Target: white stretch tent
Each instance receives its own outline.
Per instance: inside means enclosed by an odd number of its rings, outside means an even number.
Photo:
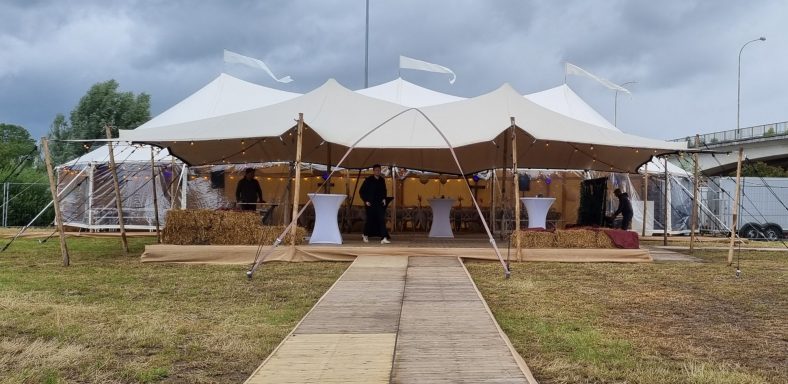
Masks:
[[[293,160],[295,155],[294,120],[302,112],[309,129],[305,131],[303,162],[325,162],[328,147],[332,151],[331,158],[339,159],[351,145],[376,127],[381,127],[360,141],[343,166],[351,168],[367,167],[375,162],[446,173],[458,173],[457,168],[448,151],[449,146],[429,122],[435,123],[456,150],[466,174],[486,169],[507,166],[512,160],[501,157],[497,148],[503,143],[512,116],[518,128],[518,162],[523,167],[561,169],[589,169],[634,172],[653,155],[670,153],[686,148],[686,144],[644,138],[615,131],[575,119],[540,106],[524,97],[507,85],[479,97],[411,110],[405,106],[368,97],[346,89],[333,80],[306,94],[275,104],[239,112],[162,126],[154,131],[147,129],[121,131],[121,139],[169,148],[172,153],[190,164],[211,164]]]
[[[155,220],[153,198],[153,188],[151,183],[152,167],[155,167],[159,218],[162,224],[171,205],[170,184],[174,182],[180,192],[187,181],[179,175],[185,170],[183,163],[168,154],[167,150],[144,145],[130,145],[124,142],[113,142],[113,151],[118,173],[125,227],[129,229],[148,230],[155,230]],[[109,167],[109,146],[103,145],[77,158],[56,167],[61,198],[61,208],[64,219],[64,225],[91,230],[114,229],[119,228],[117,207],[112,176]],[[151,150],[154,155],[154,165],[151,164]],[[70,190],[63,191],[68,185]]]
[[[537,104],[560,114],[601,127],[621,132],[619,129],[612,124],[584,101],[566,84],[543,91],[526,95],[527,99]]]
[[[357,93],[374,98],[387,101],[407,107],[423,107],[448,103],[463,100],[466,98],[446,94],[428,89],[409,82],[401,78],[395,80],[365,89],[357,90]]]
[[[302,94],[283,91],[244,81],[229,75],[221,73],[217,78],[174,106],[163,112],[136,129],[140,130],[157,129],[181,123],[239,112],[277,103],[297,97]]]

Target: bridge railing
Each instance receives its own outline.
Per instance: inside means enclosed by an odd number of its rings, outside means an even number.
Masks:
[[[788,122],[775,123],[743,128],[704,134],[699,136],[701,147],[708,145],[716,145],[746,140],[761,138],[765,138],[788,135]],[[689,148],[696,148],[694,135],[687,137],[671,140],[677,142],[686,142]]]

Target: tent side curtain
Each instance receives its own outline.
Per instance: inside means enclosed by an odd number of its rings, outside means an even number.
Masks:
[[[304,136],[304,161],[322,163],[327,162],[329,146],[332,160],[337,162],[350,146],[357,145],[342,167],[362,168],[374,163],[390,164],[417,169],[448,173],[459,173],[449,151],[450,146],[456,149],[465,174],[506,165],[498,149],[513,116],[518,127],[518,151],[520,166],[536,168],[613,170],[633,172],[654,155],[674,152],[686,148],[686,144],[644,138],[615,131],[577,120],[540,106],[525,98],[507,85],[480,97],[416,109],[368,97],[346,89],[332,79],[310,93],[280,103],[246,111],[171,125],[160,129],[121,131],[121,139],[169,148],[172,154],[193,165],[294,160],[295,152],[294,119],[302,112],[308,127]]]

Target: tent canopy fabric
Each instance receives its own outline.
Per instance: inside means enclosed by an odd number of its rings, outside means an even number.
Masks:
[[[138,130],[157,129],[176,124],[239,112],[277,103],[300,96],[300,94],[278,90],[247,82],[223,73],[208,84],[174,106],[137,128]]]
[[[619,132],[622,132],[590,106],[566,84],[565,84],[543,91],[526,95],[524,96],[534,103],[558,113],[565,115],[584,122]]]
[[[466,98],[446,94],[428,89],[409,82],[401,78],[395,80],[365,89],[357,90],[357,93],[374,98],[387,101],[407,107],[423,107],[448,103],[463,100]]]
[[[304,138],[303,162],[325,163],[329,157],[336,163],[349,147],[357,143],[356,148],[342,165],[349,168],[363,168],[375,163],[390,164],[409,168],[447,173],[459,173],[448,149],[450,145],[455,148],[465,174],[510,165],[512,160],[499,155],[513,116],[518,130],[518,165],[522,167],[561,169],[589,169],[634,172],[653,155],[671,153],[686,148],[685,144],[643,138],[602,127],[572,118],[539,105],[520,94],[507,84],[485,95],[416,109],[367,96],[347,89],[332,79],[320,87],[306,94],[274,104],[242,111],[161,126],[157,130],[143,129],[121,131],[121,139],[169,148],[174,155],[193,165],[293,160],[295,156],[295,120],[301,112],[308,126]]]
[[[151,163],[151,149],[154,153],[154,161],[158,163],[170,163],[174,159],[169,153],[167,149],[154,148],[148,145],[135,145],[122,141],[115,141],[113,144],[113,153],[115,161],[119,164],[126,163]],[[104,164],[109,162],[109,151],[107,145],[102,145],[79,157],[57,166],[56,168],[81,166],[93,164]]]

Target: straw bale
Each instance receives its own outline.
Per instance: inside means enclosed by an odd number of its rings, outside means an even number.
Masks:
[[[555,233],[548,231],[520,231],[520,240],[521,248],[539,249],[550,248],[555,248]]]
[[[595,248],[597,245],[597,231],[582,229],[575,229],[571,230],[556,230],[556,248]]]
[[[610,237],[603,231],[597,231],[597,237],[596,248],[605,249],[613,248],[617,248]]]
[[[258,214],[250,212],[199,210],[172,210],[168,212],[163,235],[163,242],[167,244],[186,245],[247,245],[272,244],[285,228],[284,226],[266,226],[261,224],[261,220]],[[297,227],[296,236],[296,244],[303,244],[307,231],[302,227]],[[283,241],[287,243],[291,242],[289,233]]]

